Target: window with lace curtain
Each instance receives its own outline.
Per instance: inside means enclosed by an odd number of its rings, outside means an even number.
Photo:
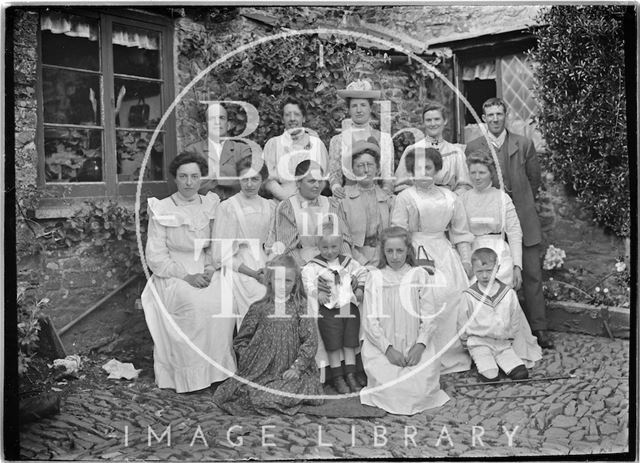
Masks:
[[[144,170],[142,163],[155,129],[166,108],[172,100],[171,24],[164,20],[145,16],[144,20],[85,11],[44,11],[40,17],[41,49],[41,109],[40,126],[42,154],[41,182],[50,195],[57,198],[98,197],[125,197],[134,195],[141,170],[145,193],[152,194],[166,190],[167,165],[175,143],[175,124],[171,119],[162,127],[153,143]]]

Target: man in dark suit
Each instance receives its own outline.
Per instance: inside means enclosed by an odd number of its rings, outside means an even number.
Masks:
[[[509,132],[505,127],[507,107],[500,98],[491,98],[483,104],[483,121],[487,124],[488,132],[487,137],[482,136],[469,142],[466,148],[467,155],[475,151],[491,152],[486,139],[492,144],[496,152],[503,178],[505,191],[512,197],[523,232],[523,265],[522,274],[523,278],[524,310],[534,335],[538,337],[538,342],[542,348],[553,348],[553,342],[547,330],[546,308],[542,290],[541,245],[542,237],[540,224],[535,205],[535,198],[541,182],[541,171],[533,141],[525,137]],[[499,188],[499,184],[495,181],[494,186]]]
[[[187,147],[185,151],[200,154],[208,160],[209,168],[208,176],[204,177],[198,193],[204,195],[211,190],[219,196],[221,201],[227,199],[240,191],[237,168],[238,163],[246,157],[252,156],[251,148],[248,144],[234,140],[225,140],[221,142],[220,139],[227,136],[230,126],[226,108],[221,104],[208,112],[209,123],[208,128],[208,139],[193,144]],[[213,146],[213,152],[209,152],[209,146]],[[216,164],[218,171],[216,175]]]

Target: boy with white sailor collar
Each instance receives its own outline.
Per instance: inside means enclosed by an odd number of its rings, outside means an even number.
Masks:
[[[317,240],[320,253],[307,263],[302,270],[302,277],[310,304],[318,304],[318,327],[320,335],[318,351],[316,359],[320,365],[327,360],[331,369],[333,387],[341,394],[360,391],[367,381],[362,374],[356,374],[356,350],[359,346],[360,316],[358,306],[362,301],[367,270],[350,256],[341,254],[342,236],[324,226],[323,235]],[[344,372],[341,363],[343,358],[345,363]],[[329,292],[317,288],[330,288]]]
[[[510,379],[519,380],[528,378],[528,368],[532,367],[534,362],[541,359],[541,349],[538,345],[519,303],[516,293],[512,288],[495,278],[497,271],[497,255],[492,248],[479,248],[473,252],[471,259],[474,276],[478,280],[463,292],[464,308],[459,311],[458,328],[463,345],[465,345],[477,368],[481,381],[494,381],[498,379],[500,368]]]

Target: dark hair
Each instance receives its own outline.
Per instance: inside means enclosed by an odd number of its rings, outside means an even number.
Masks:
[[[307,114],[306,108],[303,102],[299,99],[295,97],[287,97],[285,101],[282,103],[281,108],[281,115],[282,113],[283,115],[285,106],[290,104],[298,106],[303,116],[306,118]]]
[[[425,160],[429,159],[433,162],[436,172],[441,171],[443,163],[441,154],[437,149],[433,148],[420,148],[412,147],[407,153],[405,157],[405,165],[408,173],[415,175],[415,154],[417,150],[420,154],[424,153]]]
[[[351,166],[353,169],[353,164],[357,159],[366,154],[367,154],[371,155],[374,159],[377,167],[380,167],[380,157],[379,153],[377,153],[370,149],[364,149],[364,150],[352,155],[352,166]]]
[[[246,169],[257,168],[258,166],[253,165],[253,156],[248,156],[241,159],[236,165],[236,172],[239,178],[242,170]],[[261,166],[258,172],[261,176],[263,183],[269,176],[269,172],[266,164],[261,158],[260,160]]]
[[[200,170],[201,176],[206,177],[208,174],[208,162],[206,158],[199,154],[194,152],[182,152],[174,158],[171,162],[169,166],[169,171],[175,180],[177,175],[177,171],[180,166],[186,164],[192,163],[196,163]]]
[[[380,248],[378,268],[385,268],[388,264],[384,250],[385,242],[393,238],[402,238],[407,248],[407,254],[406,263],[413,267],[415,264],[415,254],[411,239],[411,233],[402,227],[396,226],[391,226],[382,231],[380,235]]]
[[[444,119],[448,119],[448,111],[444,105],[436,101],[428,101],[424,107],[422,111],[422,119],[424,122],[424,116],[426,112],[431,111],[439,111]]]
[[[502,99],[496,97],[488,99],[482,104],[483,112],[484,113],[486,108],[493,106],[501,106],[506,114],[507,110],[507,107],[505,103]]]
[[[296,180],[300,180],[308,174],[311,168],[312,164],[311,160],[307,159],[308,160],[304,160],[297,164],[294,173]],[[325,174],[321,166],[317,162],[313,162],[314,165],[318,166],[321,170],[323,175]]]
[[[469,169],[474,164],[480,164],[486,166],[489,170],[493,182],[497,179],[497,174],[496,170],[495,163],[491,154],[483,150],[475,150],[468,155],[466,162]]]
[[[346,98],[345,99],[347,108],[350,108],[350,104],[352,99],[363,99],[368,101],[370,108],[373,108],[373,104],[374,100],[373,98],[362,98],[352,97],[348,97]]]
[[[495,251],[490,248],[485,247],[483,248],[479,248],[475,250],[472,254],[471,258],[471,262],[479,262],[483,265],[492,264],[490,265],[495,266],[498,257]]]

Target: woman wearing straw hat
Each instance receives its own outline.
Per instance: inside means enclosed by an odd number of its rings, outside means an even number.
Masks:
[[[358,141],[364,141],[373,137],[377,143],[380,149],[382,177],[386,179],[383,187],[391,192],[392,184],[391,176],[393,172],[394,150],[391,134],[381,132],[370,125],[373,104],[373,100],[381,98],[381,91],[373,89],[371,82],[367,80],[358,80],[349,84],[346,89],[337,91],[338,96],[346,100],[350,119],[343,121],[343,131],[331,139],[329,149],[329,180],[332,193],[338,199],[342,199],[346,196],[343,184],[355,184],[355,179],[351,166],[344,160],[352,151],[353,144]]]

